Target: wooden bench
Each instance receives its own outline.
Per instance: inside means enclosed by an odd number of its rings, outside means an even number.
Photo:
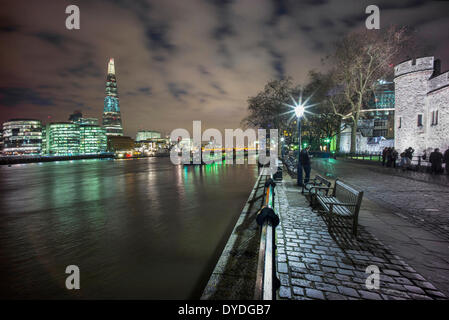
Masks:
[[[304,183],[302,189],[302,193],[303,195],[306,190],[309,194],[309,202],[312,207],[315,207],[316,203],[316,197],[318,194],[325,195],[327,196],[330,189],[332,183],[330,181],[319,175],[316,175],[314,179],[310,181],[305,184]]]
[[[357,190],[341,181],[337,180],[336,179],[333,190],[332,195],[329,195],[320,193],[316,195],[316,201],[320,204],[323,209],[329,216],[332,226],[332,220],[335,215],[353,219],[353,225],[352,230],[355,237],[357,236],[358,217],[364,192]]]

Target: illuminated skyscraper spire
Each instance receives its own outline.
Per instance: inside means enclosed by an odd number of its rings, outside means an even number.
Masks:
[[[111,136],[123,136],[123,131],[122,126],[117,87],[117,83],[115,73],[115,68],[114,59],[110,58],[108,65],[108,70],[106,86],[106,91],[105,89],[106,96],[104,100],[103,125],[106,130],[106,135]]]
[[[108,64],[108,74],[112,74],[115,75],[115,70],[114,59],[112,58],[110,58],[110,60]]]

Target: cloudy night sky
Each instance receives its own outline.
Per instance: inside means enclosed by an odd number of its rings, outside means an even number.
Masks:
[[[304,83],[310,70],[325,70],[321,59],[331,52],[334,42],[352,30],[365,27],[365,7],[370,4],[379,5],[381,12],[381,28],[393,23],[415,27],[425,44],[434,46],[434,55],[442,60],[442,70],[449,69],[449,2],[412,0],[396,1],[286,0],[282,1],[264,0],[147,0],[93,0],[85,1],[1,0],[0,27],[0,123],[12,118],[35,118],[45,121],[66,121],[73,110],[81,110],[84,116],[101,118],[102,114],[107,64],[110,57],[115,59],[124,133],[133,137],[138,129],[160,130],[167,134],[173,129],[181,127],[191,130],[193,120],[202,120],[203,128],[237,128],[246,113],[248,97],[257,94],[268,80],[290,76],[298,83]],[[71,4],[79,5],[81,15],[81,30],[67,30],[65,7]]]

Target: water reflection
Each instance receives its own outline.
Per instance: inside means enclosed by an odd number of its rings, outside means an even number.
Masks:
[[[122,161],[96,160],[5,166],[0,167],[0,256],[1,298],[195,298],[206,281],[227,238],[226,234],[230,232],[255,180],[257,168],[248,165],[228,166],[221,164],[213,164],[202,166],[174,166],[164,157]],[[81,272],[81,288],[78,292],[65,290],[65,267],[71,264],[79,265]]]

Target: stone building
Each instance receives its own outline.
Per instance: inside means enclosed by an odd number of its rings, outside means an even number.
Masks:
[[[424,57],[416,59],[409,60],[397,65],[394,70],[395,74],[395,147],[399,152],[409,147],[415,148],[415,155],[421,155],[426,150],[438,148],[443,152],[449,147],[449,71],[444,73],[440,73],[440,62],[432,57]]]

